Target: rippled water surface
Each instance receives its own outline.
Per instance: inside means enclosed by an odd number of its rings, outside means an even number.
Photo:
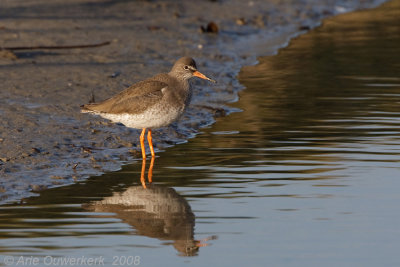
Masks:
[[[39,196],[1,207],[0,228],[0,244],[1,262],[20,259],[37,258],[42,266],[61,257],[104,259],[104,265],[141,266],[304,266],[399,266],[400,222],[399,208],[400,164],[400,1],[393,1],[375,10],[347,14],[325,21],[324,26],[296,39],[276,56],[261,58],[258,65],[244,68],[238,77],[245,88],[238,103],[231,104],[243,111],[218,119],[217,123],[189,141],[157,154],[152,171],[153,184],[144,189],[140,182],[142,167],[141,162],[126,166],[119,172],[111,173],[72,185],[43,191]],[[152,165],[148,159],[145,171]]]

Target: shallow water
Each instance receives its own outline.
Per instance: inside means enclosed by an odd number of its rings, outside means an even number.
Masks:
[[[257,66],[244,68],[238,77],[246,88],[233,106],[244,111],[222,118],[195,138],[157,154],[152,173],[153,184],[143,189],[140,182],[142,170],[141,162],[123,167],[122,171],[111,173],[69,186],[45,190],[39,196],[1,207],[0,262],[24,260],[37,258],[41,266],[56,262],[56,257],[70,257],[83,261],[85,257],[110,265],[174,266],[186,264],[198,266],[266,266],[397,266],[400,262],[397,256],[400,237],[398,208],[400,177],[400,142],[399,137],[400,115],[400,23],[400,1],[393,1],[375,10],[346,14],[326,21],[322,27],[296,39],[276,56],[261,58]],[[146,172],[152,163],[148,160]]]

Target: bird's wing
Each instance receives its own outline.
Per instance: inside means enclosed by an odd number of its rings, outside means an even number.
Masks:
[[[168,86],[166,83],[158,81],[152,80],[146,80],[137,83],[129,87],[118,94],[102,102],[98,103],[89,104],[82,106],[83,110],[98,112],[104,112],[114,114],[120,114],[124,113],[137,114],[145,111],[145,110],[159,102],[162,98],[164,94],[163,93]]]

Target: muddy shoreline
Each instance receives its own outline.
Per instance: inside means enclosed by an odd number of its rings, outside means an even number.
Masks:
[[[12,53],[0,51],[0,184],[1,202],[13,201],[50,187],[68,184],[92,176],[115,170],[139,157],[137,144],[139,131],[110,123],[106,120],[79,112],[79,106],[89,101],[93,96],[98,101],[113,95],[133,83],[159,72],[168,71],[174,61],[181,56],[189,55],[195,58],[201,71],[219,82],[215,86],[196,80],[192,104],[183,118],[172,126],[154,132],[155,145],[159,151],[193,137],[200,129],[213,123],[216,117],[236,111],[229,107],[230,103],[238,100],[238,92],[243,89],[236,79],[236,75],[242,66],[255,63],[258,56],[276,53],[278,48],[286,45],[289,39],[316,26],[326,17],[358,9],[374,7],[385,1],[331,1],[324,3],[315,0],[293,1],[188,1],[115,1],[83,0],[61,1],[40,0],[26,1],[2,1],[0,13],[0,47],[51,45],[55,46],[97,43],[111,41],[109,45],[91,48],[56,50],[19,50]],[[219,33],[203,33],[200,29],[212,21],[218,25]]]

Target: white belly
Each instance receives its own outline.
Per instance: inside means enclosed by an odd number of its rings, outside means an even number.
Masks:
[[[120,114],[98,113],[94,113],[113,122],[118,122],[123,124],[127,127],[139,129],[146,128],[158,128],[162,127],[167,126],[178,119],[183,113],[184,109],[175,109],[171,107],[167,109],[160,107],[155,106],[154,108],[151,108],[140,114],[132,114],[124,113]]]

